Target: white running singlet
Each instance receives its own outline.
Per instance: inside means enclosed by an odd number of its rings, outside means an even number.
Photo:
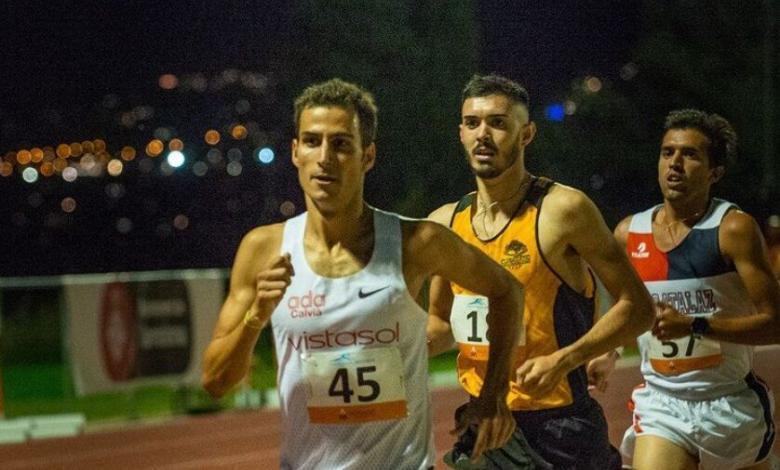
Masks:
[[[367,469],[371,468],[424,469],[434,466],[431,407],[428,388],[426,330],[427,314],[409,294],[402,271],[402,236],[399,216],[372,208],[375,240],[371,260],[360,272],[341,278],[327,278],[314,273],[306,260],[304,249],[304,230],[308,214],[304,213],[285,222],[281,253],[290,252],[295,274],[284,296],[271,317],[278,364],[278,385],[284,434],[281,453],[281,469]]]

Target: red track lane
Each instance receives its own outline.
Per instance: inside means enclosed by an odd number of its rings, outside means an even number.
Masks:
[[[76,437],[56,439],[32,440],[22,444],[0,445],[0,466],[3,470],[28,469],[142,469],[149,468],[170,470],[203,469],[270,469],[278,467],[279,448],[281,441],[278,411],[229,412],[207,416],[181,417],[159,424],[132,424],[115,431],[91,431]],[[611,376],[608,393],[595,395],[603,406],[609,422],[611,441],[617,445],[631,418],[625,406],[631,391],[640,380],[637,367],[619,369]],[[452,425],[452,411],[465,400],[465,394],[457,389],[436,390],[433,395],[435,440],[438,451],[437,469],[447,468],[441,463],[441,457],[454,440],[448,433]],[[780,368],[772,366],[780,357],[780,350],[757,351],[755,369],[774,390],[780,389]],[[774,450],[780,449],[777,443]]]

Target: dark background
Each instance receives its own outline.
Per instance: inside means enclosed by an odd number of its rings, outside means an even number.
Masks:
[[[609,225],[660,200],[655,173],[661,122],[669,110],[695,106],[724,115],[735,125],[741,141],[739,157],[717,194],[738,203],[761,223],[778,210],[776,147],[777,133],[777,6],[771,1],[433,1],[300,1],[296,2],[174,1],[163,2],[3,2],[0,6],[0,157],[13,171],[0,179],[0,276],[11,276],[229,266],[241,235],[256,225],[279,221],[304,207],[289,157],[293,98],[308,84],[335,76],[360,83],[375,93],[380,110],[378,166],[369,174],[366,196],[370,204],[418,217],[473,188],[457,137],[461,87],[473,72],[499,72],[526,84],[532,96],[532,116],[541,129],[527,156],[529,169],[582,189],[599,204]],[[76,181],[66,182],[59,173],[27,183],[21,171],[48,161],[19,165],[16,152],[97,139],[106,142],[106,152],[93,154],[101,169],[127,145],[137,152],[118,176],[83,174],[83,155],[70,157],[66,163],[80,171]],[[149,158],[143,150],[154,136],[182,139],[187,163],[175,170],[163,164],[165,155]],[[273,149],[277,158],[270,164],[259,164],[255,152],[264,146]],[[175,74],[179,85],[169,90],[159,86],[162,74]],[[207,129],[219,130],[222,141],[210,146],[203,140]],[[248,128],[248,137],[234,140],[229,131],[238,123]],[[566,106],[571,114],[557,115]]]

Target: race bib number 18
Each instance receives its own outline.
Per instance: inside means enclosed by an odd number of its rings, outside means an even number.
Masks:
[[[473,360],[487,360],[489,353],[489,342],[487,338],[487,329],[488,299],[483,296],[461,295],[455,295],[453,301],[450,317],[450,321],[454,338],[459,346],[460,353]],[[518,345],[523,346],[525,342],[525,328],[521,327],[518,337]]]
[[[404,369],[399,350],[394,347],[384,347],[350,351],[308,353],[302,358],[303,372],[310,386],[310,391],[307,405],[310,421],[314,423],[327,424],[351,424],[403,418],[407,416],[407,409],[403,373]]]
[[[664,375],[675,375],[690,371],[714,367],[721,363],[722,359],[720,342],[705,338],[700,338],[690,335],[690,336],[669,340],[661,341],[652,336],[649,340],[649,358],[654,371]]]

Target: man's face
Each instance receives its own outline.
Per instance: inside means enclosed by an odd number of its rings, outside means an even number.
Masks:
[[[355,111],[336,106],[315,106],[303,110],[300,116],[297,136],[292,142],[292,161],[298,170],[299,182],[306,196],[322,209],[336,209],[351,201],[356,196],[362,198],[364,174],[373,166],[375,154],[374,143],[364,149],[361,140],[358,117]]]
[[[701,131],[691,128],[670,129],[663,136],[658,166],[658,180],[661,191],[665,199],[672,201],[695,200],[701,198],[708,199],[711,185],[721,178],[724,170],[722,166],[711,168],[709,157],[710,140]]]
[[[505,95],[494,94],[489,96],[468,98],[462,104],[462,118],[460,126],[460,137],[470,169],[479,178],[490,179],[498,176],[515,163],[521,154],[523,147],[528,144],[533,136],[533,124],[529,122],[527,109],[523,106],[515,103]]]

